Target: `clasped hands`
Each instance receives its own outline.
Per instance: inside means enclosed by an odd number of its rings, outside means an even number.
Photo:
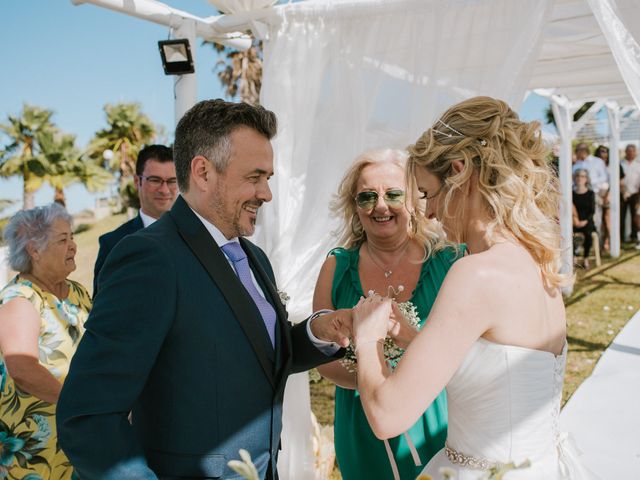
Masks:
[[[406,348],[417,333],[416,329],[408,322],[400,311],[396,302],[391,298],[374,294],[367,297],[362,297],[353,309],[341,309],[323,315],[313,320],[311,327],[313,333],[318,339],[336,343],[345,349],[351,342],[355,344],[380,340],[390,336],[400,348]]]

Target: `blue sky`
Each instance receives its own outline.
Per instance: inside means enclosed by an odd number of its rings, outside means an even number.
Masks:
[[[103,106],[108,103],[136,101],[140,103],[144,112],[156,123],[164,127],[167,135],[164,141],[172,141],[174,124],[173,77],[164,76],[156,42],[168,38],[168,28],[88,4],[74,6],[70,0],[3,0],[0,5],[0,16],[3,20],[3,27],[0,31],[0,44],[4,45],[2,74],[0,78],[0,122],[6,122],[7,115],[20,113],[23,102],[55,110],[53,120],[64,131],[76,134],[79,147],[84,147],[95,131],[105,126]],[[213,71],[217,58],[211,46],[199,46],[196,52],[196,71],[198,86],[198,99],[222,97],[223,92]],[[73,213],[93,206],[95,200],[81,185],[74,185],[67,190],[68,208]],[[206,0],[164,0],[167,4],[203,17],[217,14],[215,10]],[[520,111],[524,119],[539,119],[548,102],[532,94]],[[21,181],[14,179],[0,179],[0,198],[21,199]],[[36,195],[37,205],[50,202],[54,193],[44,186]]]
[[[2,74],[0,78],[0,122],[6,122],[7,115],[19,113],[24,102],[55,110],[53,120],[63,130],[77,135],[77,145],[84,147],[95,131],[106,126],[103,107],[107,103],[136,101],[142,104],[143,111],[157,124],[164,125],[169,141],[172,137],[174,125],[173,77],[164,76],[156,42],[168,38],[168,28],[88,4],[74,6],[70,0],[3,0],[0,5],[0,16],[3,20],[3,27],[0,31],[0,44],[4,45]],[[221,97],[223,93],[213,69],[218,58],[211,46],[198,46],[196,54],[199,99]],[[68,188],[68,207],[72,213],[93,206],[94,200],[81,185]],[[205,0],[174,0],[164,2],[203,17],[217,14],[216,10]],[[0,198],[21,199],[21,182],[17,179],[0,179]],[[53,193],[49,188],[43,188],[36,194],[36,203],[41,204],[51,202]]]

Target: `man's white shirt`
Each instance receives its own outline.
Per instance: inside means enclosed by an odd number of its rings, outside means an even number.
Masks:
[[[150,216],[145,213],[140,208],[139,213],[139,214],[143,223],[143,227],[145,228],[154,223],[154,222],[158,220]]]
[[[640,159],[636,159],[630,163],[625,160],[621,161],[625,174],[623,181],[628,194],[634,194],[640,192]]]

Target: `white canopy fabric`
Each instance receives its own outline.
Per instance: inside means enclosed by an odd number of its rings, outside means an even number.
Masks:
[[[552,88],[555,94],[563,95],[574,101],[584,101],[604,98],[617,101],[619,105],[640,104],[640,49],[637,44],[640,37],[640,6],[636,0],[556,0],[549,20],[544,27],[542,52],[537,60],[528,88]]]

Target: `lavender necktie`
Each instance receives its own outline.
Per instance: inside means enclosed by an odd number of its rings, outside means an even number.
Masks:
[[[247,257],[241,246],[238,242],[230,242],[221,247],[224,252],[231,261],[240,280],[251,297],[260,312],[271,341],[273,347],[275,344],[275,335],[276,313],[273,307],[259,292],[252,280],[251,272]]]

